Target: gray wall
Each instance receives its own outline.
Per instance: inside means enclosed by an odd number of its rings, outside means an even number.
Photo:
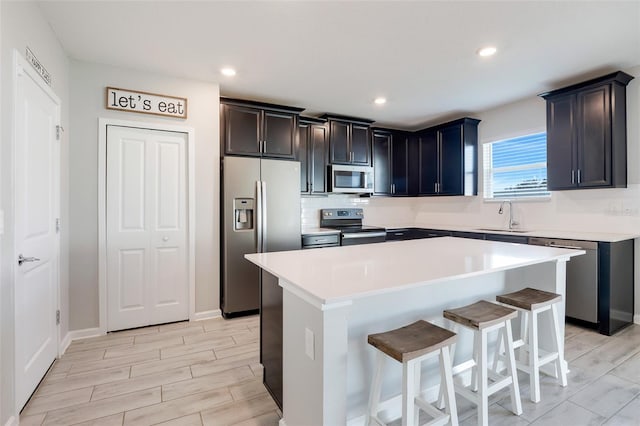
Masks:
[[[0,294],[1,313],[0,324],[1,359],[0,368],[0,424],[4,425],[14,412],[14,316],[13,273],[13,215],[11,159],[13,155],[11,138],[13,114],[12,102],[13,80],[13,48],[17,50],[24,58],[27,45],[52,75],[52,88],[61,101],[61,121],[64,128],[69,130],[69,62],[66,55],[49,26],[42,16],[38,6],[31,2],[11,2],[1,1],[0,6],[1,14],[1,52],[0,63],[2,103],[1,150],[0,174],[2,207],[5,213],[5,234],[1,237],[2,263],[1,267]],[[62,338],[67,334],[68,328],[68,227],[63,227],[61,232],[60,297],[62,310],[61,327]],[[68,205],[68,134],[64,134],[61,141],[61,219],[63,224],[68,223],[69,214]]]
[[[74,260],[70,266],[70,330],[93,328],[99,326],[98,290],[98,119],[102,117],[151,123],[168,123],[195,128],[196,154],[195,175],[196,233],[196,312],[219,309],[219,226],[219,92],[217,84],[207,83],[161,76],[144,72],[104,65],[72,61],[70,75],[73,84],[71,88],[70,177],[70,257]],[[105,90],[107,86],[151,92],[188,98],[188,119],[184,120],[110,110],[105,109]]]

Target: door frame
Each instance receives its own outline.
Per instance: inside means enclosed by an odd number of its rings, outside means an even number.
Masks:
[[[189,307],[189,320],[195,319],[195,130],[191,127],[153,122],[123,120],[108,118],[99,118],[98,163],[98,266],[99,292],[99,332],[105,335],[107,331],[107,243],[106,234],[107,230],[106,223],[107,218],[106,209],[106,196],[107,144],[107,126],[116,126],[150,130],[183,133],[187,135],[187,207],[188,211],[187,218],[187,240]]]
[[[61,111],[62,107],[61,100],[32,67],[29,62],[22,57],[18,50],[14,49],[13,53],[12,114],[10,119],[11,127],[11,163],[9,173],[12,180],[10,193],[11,207],[11,213],[10,226],[15,230],[16,213],[17,209],[15,187],[17,157],[16,159],[17,133],[18,87],[19,76],[25,74],[34,81],[39,88],[56,104],[56,118],[57,126],[60,126],[60,135],[55,142],[53,150],[53,160],[54,188],[53,201],[54,207],[53,216],[60,219],[60,197],[61,193],[60,182],[61,160],[60,155],[61,151],[60,146],[64,132],[61,125]],[[14,230],[8,234],[10,239],[12,260],[9,272],[12,282],[11,286],[13,293],[13,329],[14,333],[13,350],[13,374],[17,375],[17,346],[16,342],[17,328],[16,313],[17,309],[16,290],[16,270],[15,261],[17,257],[17,240]],[[54,286],[56,311],[60,311],[61,307],[60,300],[60,255],[60,230],[56,234],[54,246],[54,263],[56,270],[54,275],[56,282]],[[55,337],[57,358],[62,357],[61,328],[60,322],[56,326],[56,335]],[[16,414],[19,410],[16,394],[16,383],[17,377],[14,377],[13,392]]]

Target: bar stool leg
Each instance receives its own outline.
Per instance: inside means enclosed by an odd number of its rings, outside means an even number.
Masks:
[[[415,397],[419,397],[421,393],[421,370],[422,364],[419,360],[414,366],[414,381]],[[414,409],[414,424],[419,426],[419,414],[420,410],[418,405],[416,404],[414,399],[413,403]]]
[[[520,324],[520,338],[525,346],[529,344],[528,331],[529,330],[528,326],[528,322],[529,316],[528,312],[520,312],[521,323]],[[520,348],[519,355],[520,362],[524,365],[527,361],[525,353],[525,348],[521,346]]]
[[[529,365],[531,402],[538,403],[540,400],[540,375],[539,371],[540,367],[538,340],[538,317],[537,312],[532,310],[530,314],[531,316],[529,326]]]
[[[562,386],[565,387],[567,386],[567,371],[566,366],[564,360],[564,348],[561,340],[560,331],[558,320],[558,316],[556,304],[551,305],[552,322],[553,334],[554,332],[556,350],[558,354],[556,361],[556,369],[558,377]]]
[[[452,374],[452,358],[450,357],[449,348],[446,346],[441,349],[440,356],[441,376],[441,385],[440,389],[443,394],[443,399],[446,399],[445,411],[450,417],[450,424],[454,426],[458,424],[457,410]]]
[[[474,333],[473,350],[473,358],[476,364],[472,367],[471,386],[472,391],[478,391],[478,383],[479,385],[478,376],[478,371],[479,365],[478,367],[479,354],[481,350],[482,343],[482,339],[477,335],[480,333]]]
[[[382,379],[382,375],[385,359],[385,355],[381,352],[378,351],[376,357],[376,366],[372,382],[369,403],[369,409],[366,416],[365,425],[370,426],[372,418],[377,418],[379,408],[378,408],[380,400]]]
[[[476,382],[479,401],[478,406],[478,426],[488,426],[488,410],[489,406],[488,401],[488,380],[487,345],[487,331],[483,330],[479,330],[475,335],[479,335],[478,340],[479,344],[477,348],[476,368],[477,374],[476,373],[477,382]]]
[[[415,381],[415,374],[414,370],[416,365],[416,360],[412,360],[407,362],[403,363],[403,389],[404,391],[402,395],[402,426],[414,426],[415,422],[413,407],[415,403],[415,392],[416,388]]]
[[[505,337],[505,342],[507,361],[507,369],[508,373],[514,379],[512,380],[511,395],[512,411],[518,416],[522,414],[522,410],[516,364],[515,359],[511,323],[510,321],[506,321],[504,337]]]
[[[498,363],[502,360],[503,356],[504,346],[503,329],[498,330],[498,335],[496,343],[497,346],[493,362],[493,366],[492,371],[497,374],[502,370],[497,367],[499,367]]]
[[[438,398],[436,403],[436,407],[443,410],[446,406],[445,399],[445,392],[442,385],[442,381],[439,391]],[[450,346],[449,355],[449,366],[451,370],[455,357],[456,343],[454,343]]]

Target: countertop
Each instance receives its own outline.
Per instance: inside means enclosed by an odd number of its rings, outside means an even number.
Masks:
[[[283,279],[282,286],[305,296],[309,300],[321,306],[349,301],[354,299],[401,290],[405,288],[471,277],[484,274],[571,257],[586,253],[583,251],[449,237],[426,239],[282,252],[247,254],[245,258],[269,272]]]
[[[561,239],[606,242],[616,242],[639,238],[640,234],[636,233],[612,233],[592,232],[536,229],[525,232],[510,232],[506,230],[489,230],[480,228],[491,228],[491,226],[480,226],[474,227],[451,225],[413,224],[408,224],[395,224],[382,226],[388,230],[410,228],[432,229],[490,234],[516,235],[530,237],[554,238]]]

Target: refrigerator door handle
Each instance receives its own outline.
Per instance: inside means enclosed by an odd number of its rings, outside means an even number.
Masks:
[[[262,243],[261,252],[267,252],[267,227],[268,229],[267,220],[267,186],[265,181],[262,181],[262,203],[261,207],[262,219]]]
[[[256,241],[256,252],[260,253],[262,250],[263,239],[262,230],[263,229],[262,212],[263,208],[262,203],[262,198],[263,198],[261,182],[256,180],[256,207],[257,211],[256,216],[256,232],[257,236]]]

